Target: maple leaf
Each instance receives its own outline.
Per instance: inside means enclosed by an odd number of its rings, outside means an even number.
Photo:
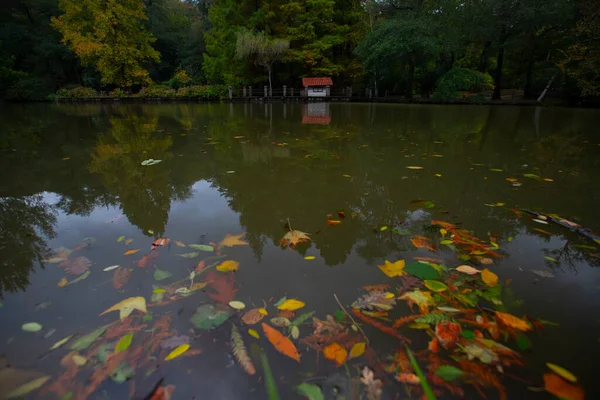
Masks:
[[[346,328],[337,322],[335,320],[331,315],[327,315],[326,320],[320,320],[313,316],[313,325],[315,329],[312,335],[318,335],[328,331],[331,335],[335,335],[346,331]]]
[[[234,289],[235,283],[234,273],[218,273],[214,271],[209,271],[206,276],[205,280],[209,286],[214,290],[204,292],[215,301],[222,304],[226,304],[235,299],[235,296],[238,289]]]
[[[301,231],[295,230],[291,230],[285,234],[280,242],[281,246],[286,247],[289,245],[289,247],[294,248],[298,244],[303,242],[307,242],[311,240],[308,234]]]
[[[388,277],[402,276],[402,275],[406,273],[404,272],[405,262],[404,260],[399,260],[393,263],[386,260],[384,265],[379,265],[378,268],[382,270]]]
[[[403,294],[417,288],[421,286],[421,280],[411,275],[406,274],[401,277],[400,276],[401,283],[399,288],[398,289],[400,294]]]
[[[393,294],[390,298],[389,293],[381,291],[375,291],[364,295],[359,299],[352,304],[352,307],[356,309],[365,309],[372,310],[376,308],[383,310],[391,310],[396,303]]]
[[[147,312],[145,298],[137,296],[139,297],[131,297],[120,302],[114,305],[100,314],[101,315],[114,311],[120,311],[120,319],[122,320],[129,316],[133,312],[134,308],[145,313]]]
[[[381,398],[383,382],[379,379],[374,379],[374,372],[367,367],[364,367],[360,381],[365,385],[367,390],[368,398],[373,400],[377,400]]]
[[[226,233],[226,235],[224,239],[219,243],[219,246],[234,247],[232,246],[241,245],[248,245],[248,242],[246,242],[239,239],[245,235],[245,233],[242,233],[238,235],[231,235],[230,233]]]
[[[88,258],[82,256],[74,259],[65,269],[66,272],[73,275],[78,275],[82,274],[88,270],[92,263]]]
[[[428,313],[428,306],[432,306],[435,304],[431,296],[431,293],[426,291],[421,291],[417,289],[416,290],[404,294],[399,298],[406,300],[412,308],[412,305],[416,304],[419,308],[421,313]]]

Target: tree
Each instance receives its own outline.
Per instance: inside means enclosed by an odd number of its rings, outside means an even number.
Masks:
[[[158,62],[161,56],[151,45],[155,40],[154,36],[145,29],[144,22],[147,18],[144,12],[144,5],[142,0],[59,0],[59,5],[64,14],[56,18],[52,18],[52,24],[63,36],[62,40],[81,60],[86,65],[93,65],[101,75],[103,83],[126,87],[136,84],[147,84],[151,82],[148,71],[141,65],[148,61]]]
[[[272,93],[272,73],[273,65],[283,57],[287,52],[289,48],[289,41],[282,39],[270,39],[262,32],[256,33],[246,30],[237,33],[236,50],[236,55],[238,59],[242,59],[253,56],[255,65],[262,67],[268,72],[269,86],[269,93]]]

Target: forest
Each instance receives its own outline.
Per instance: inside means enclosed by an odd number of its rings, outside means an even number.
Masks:
[[[600,96],[600,8],[595,0],[358,0],[3,0],[0,6],[0,100],[33,101],[53,99],[56,95],[70,97],[90,97],[102,92],[114,95],[216,97],[228,86],[261,85],[300,87],[300,78],[308,76],[331,76],[335,87],[375,88],[378,92],[408,98],[431,98],[452,99],[469,92],[475,99],[500,100],[507,90],[532,101],[545,97],[576,105],[598,104]]]

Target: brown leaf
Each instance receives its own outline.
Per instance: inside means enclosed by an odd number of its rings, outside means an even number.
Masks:
[[[282,247],[288,247],[294,248],[298,244],[303,242],[307,242],[311,240],[308,234],[301,231],[295,230],[291,230],[281,239],[280,243]]]
[[[112,282],[115,289],[119,289],[125,285],[131,277],[131,276],[133,269],[127,268],[117,268],[113,274],[113,278]]]
[[[265,323],[262,323],[262,327],[265,334],[270,343],[274,346],[276,350],[285,355],[299,362],[300,362],[300,356],[295,346],[292,341],[282,334],[277,330],[271,327]]]
[[[151,265],[158,256],[158,252],[154,251],[152,251],[147,255],[143,257],[138,261],[137,265],[141,268],[145,268]]]
[[[205,281],[212,291],[208,290],[205,293],[215,301],[224,304],[228,304],[235,299],[236,293],[238,289],[235,289],[235,275],[232,273],[218,273],[214,271],[209,271],[206,275]]]
[[[261,321],[265,316],[265,315],[260,312],[258,308],[254,308],[246,312],[241,318],[244,323],[248,325],[252,325],[257,323]]]
[[[82,256],[74,259],[65,269],[66,272],[73,275],[78,275],[82,274],[88,270],[92,263],[88,258]]]

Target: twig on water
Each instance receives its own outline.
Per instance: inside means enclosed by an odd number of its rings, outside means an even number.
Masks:
[[[346,310],[339,300],[336,294],[332,294],[336,300],[336,301],[341,308],[347,317],[348,316],[353,323],[360,331],[366,340],[366,343],[369,344],[369,340],[367,336],[362,329],[354,319]]]

